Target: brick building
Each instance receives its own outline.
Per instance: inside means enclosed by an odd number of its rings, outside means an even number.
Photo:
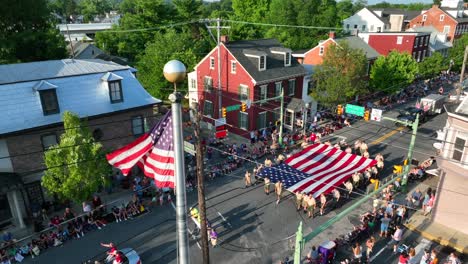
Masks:
[[[0,106],[0,112],[4,114],[0,127],[0,178],[2,184],[0,191],[0,225],[11,223],[23,225],[22,219],[31,213],[30,208],[32,203],[41,205],[45,198],[40,181],[45,169],[43,158],[44,152],[47,148],[58,143],[60,136],[63,131],[62,114],[67,110],[87,119],[94,138],[102,143],[105,149],[112,150],[131,142],[135,137],[144,133],[148,125],[154,121],[153,106],[162,102],[150,96],[143,88],[134,75],[135,69],[102,60],[56,60],[49,61],[4,65],[0,65],[0,97],[4,101]]]

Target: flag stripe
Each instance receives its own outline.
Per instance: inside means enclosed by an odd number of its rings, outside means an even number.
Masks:
[[[295,168],[299,170],[303,171],[303,168],[308,167],[311,165],[320,164],[328,159],[327,153],[328,154],[332,150],[334,154],[337,150],[337,149],[326,145],[322,145],[319,149],[315,149],[315,153],[320,153],[320,154],[311,158],[308,158],[311,156],[307,155],[304,155],[304,159],[303,159],[294,165],[292,165]],[[286,164],[291,165],[291,164],[287,162],[286,163]]]

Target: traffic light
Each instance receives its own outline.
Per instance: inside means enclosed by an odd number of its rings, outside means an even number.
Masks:
[[[364,113],[364,120],[367,121],[370,119],[370,111],[368,110],[367,109]]]
[[[342,105],[338,105],[337,108],[337,115],[342,115],[343,114],[343,110]]]
[[[222,117],[225,118],[226,118],[226,116],[227,112],[225,107],[222,107]]]
[[[394,167],[393,173],[396,174],[401,174],[403,171],[403,166],[401,165],[396,165],[392,166]]]
[[[242,103],[241,106],[241,111],[244,112],[246,111],[247,107],[246,103]]]

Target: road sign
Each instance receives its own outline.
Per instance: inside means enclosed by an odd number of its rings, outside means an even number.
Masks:
[[[226,109],[227,112],[234,111],[236,111],[240,109],[240,104],[235,105],[227,106]]]
[[[227,137],[227,130],[222,130],[220,131],[216,131],[215,133],[215,137],[219,139]]]
[[[187,141],[184,141],[184,151],[194,156],[195,156],[196,151],[195,150],[194,144],[191,143]]]
[[[380,109],[373,108],[371,114],[371,120],[372,120],[380,122],[382,118],[382,110]]]
[[[364,107],[350,104],[346,104],[345,110],[346,114],[352,114],[354,115],[363,117],[364,115],[365,109]]]

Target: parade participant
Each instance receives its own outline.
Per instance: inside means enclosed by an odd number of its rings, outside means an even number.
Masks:
[[[364,142],[366,141],[362,141],[360,145],[360,150],[361,156],[364,156],[364,153],[368,152],[368,147],[366,143]]]
[[[107,248],[111,248],[106,252],[107,254],[106,262],[110,262],[113,259],[118,255],[118,252],[116,246],[112,242],[107,244],[101,243],[99,244],[102,246]]]
[[[361,263],[362,255],[362,246],[358,243],[360,242],[356,242],[354,246],[352,248],[354,259],[358,261],[358,263]]]
[[[354,144],[354,152],[355,154],[359,153],[360,148],[361,144],[361,141],[360,140],[356,140]]]
[[[191,207],[190,210],[190,214],[192,218],[193,222],[194,221],[198,228],[200,228],[200,215],[198,209],[195,207]]]
[[[320,209],[320,215],[323,215],[327,201],[326,197],[324,193],[323,192],[320,196],[320,200],[321,204]]]
[[[277,200],[276,204],[279,204],[281,198],[283,183],[280,181],[279,181],[275,183],[275,191],[277,196]]]
[[[353,185],[349,180],[345,182],[344,185],[347,191],[346,194],[346,198],[349,199],[352,193],[353,189]]]
[[[217,245],[217,241],[218,235],[214,228],[210,228],[209,235],[210,240],[213,248],[215,248]]]
[[[299,191],[297,191],[296,194],[296,205],[297,211],[300,211],[303,201],[303,194]]]
[[[339,207],[340,199],[340,193],[336,188],[332,190],[334,202],[335,203],[334,207],[335,205],[335,208]]]
[[[265,177],[264,180],[264,191],[266,195],[269,195],[270,191],[270,179],[267,177]]]
[[[245,174],[245,188],[250,187],[251,183],[251,173],[247,170]]]
[[[366,256],[368,264],[370,261],[370,256],[373,250],[373,248],[375,244],[375,239],[372,235],[366,242]]]
[[[314,217],[314,213],[316,206],[316,201],[312,194],[309,194],[308,197],[307,202],[307,206],[308,216],[309,218],[313,218]]]

